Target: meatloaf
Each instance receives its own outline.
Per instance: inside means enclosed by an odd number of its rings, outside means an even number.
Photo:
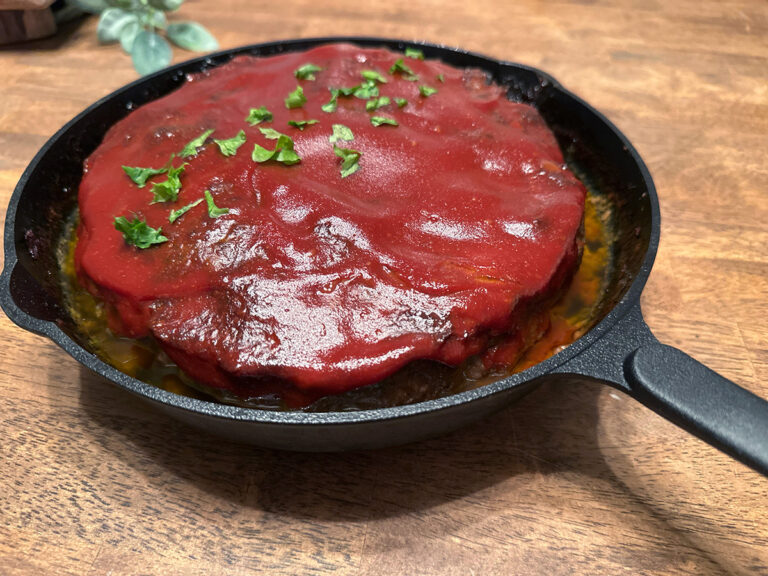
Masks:
[[[134,110],[108,130],[101,144],[86,161],[79,193],[80,220],[75,261],[79,281],[106,304],[112,332],[131,337],[153,336],[169,357],[197,382],[241,396],[278,394],[295,404],[377,382],[416,358],[456,365],[477,354],[489,365],[513,361],[546,328],[546,310],[570,280],[580,258],[585,187],[567,168],[555,138],[535,108],[508,100],[505,88],[490,82],[480,70],[455,68],[411,50],[406,54],[333,43],[306,51],[266,57],[240,56],[226,64],[188,78],[178,90]]]

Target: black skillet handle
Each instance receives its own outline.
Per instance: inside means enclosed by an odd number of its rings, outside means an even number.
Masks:
[[[708,368],[683,352],[672,347],[658,343],[642,346],[629,355],[624,366],[625,377],[635,398],[664,417],[763,474],[768,476],[768,402],[742,388]]]
[[[731,382],[679,350],[659,343],[645,323],[639,305],[635,304],[628,312],[580,354],[555,369],[554,373],[585,376],[607,382],[630,395],[665,418],[768,477],[768,402]]]

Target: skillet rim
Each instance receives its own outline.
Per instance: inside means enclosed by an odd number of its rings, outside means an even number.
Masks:
[[[637,305],[655,259],[660,237],[660,211],[656,189],[648,169],[637,151],[624,134],[600,112],[564,87],[550,75],[536,68],[445,45],[419,41],[363,36],[332,36],[280,40],[230,48],[182,62],[126,84],[90,105],[69,121],[46,141],[23,172],[13,192],[7,209],[4,234],[4,264],[0,280],[0,305],[12,321],[24,329],[46,336],[81,364],[129,392],[158,404],[212,418],[281,426],[318,426],[360,424],[407,418],[436,412],[500,394],[549,373],[585,351],[611,332],[612,328]],[[343,412],[329,412],[273,411],[235,406],[177,395],[131,377],[108,364],[73,340],[53,322],[32,316],[18,306],[11,293],[11,277],[18,264],[15,228],[17,208],[32,175],[49,151],[72,127],[99,108],[142,84],[151,85],[157,78],[179,74],[187,67],[195,67],[200,71],[223,64],[236,55],[272,51],[270,55],[286,51],[295,51],[325,44],[344,42],[370,47],[379,46],[402,51],[405,47],[426,48],[432,57],[460,55],[487,63],[486,69],[493,67],[517,69],[534,73],[543,85],[547,84],[593,116],[596,122],[603,123],[619,140],[641,175],[650,208],[650,233],[647,248],[638,271],[621,299],[613,305],[608,313],[584,335],[553,356],[523,371],[474,389],[431,400],[393,407]],[[214,62],[223,59],[219,65]]]

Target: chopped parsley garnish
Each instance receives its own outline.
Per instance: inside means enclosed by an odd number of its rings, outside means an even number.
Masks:
[[[295,90],[288,95],[285,99],[285,104],[286,108],[291,109],[299,108],[303,106],[307,101],[306,97],[301,86],[297,86]]]
[[[416,81],[418,78],[414,72],[405,64],[403,59],[399,58],[393,65],[388,72],[393,75],[398,74],[398,73],[404,76],[407,80],[412,81]]]
[[[180,176],[188,163],[183,163],[175,168],[171,166],[168,170],[167,175],[167,179],[161,182],[154,183],[151,189],[153,195],[153,199],[150,204],[166,202],[172,202],[177,200],[181,185]]]
[[[294,150],[294,141],[288,136],[270,128],[261,128],[260,130],[265,137],[269,139],[276,139],[277,141],[274,150],[269,150],[257,144],[254,147],[252,154],[253,161],[261,163],[271,160],[282,163],[286,165],[291,165],[300,162],[300,158]]]
[[[204,198],[199,198],[199,199],[177,210],[172,210],[169,215],[169,222],[173,223],[192,208],[196,206],[202,202]]]
[[[240,130],[234,137],[228,139],[220,140],[214,139],[214,141],[218,146],[222,154],[227,157],[233,156],[246,140],[246,138],[244,130]]]
[[[331,94],[331,98],[329,102],[321,106],[321,108],[324,112],[331,113],[336,111],[338,98],[340,93],[338,89],[330,89]]]
[[[409,47],[404,50],[405,56],[413,59],[424,60],[424,54],[421,50]]]
[[[374,98],[379,96],[379,89],[376,82],[372,80],[367,80],[355,88],[354,89],[353,95],[360,99],[365,99]]]
[[[303,65],[294,71],[295,77],[300,80],[307,80],[312,81],[316,80],[315,73],[323,70],[320,67],[310,63]]]
[[[342,158],[342,162],[340,170],[342,179],[347,177],[359,170],[359,160],[361,156],[361,152],[354,150],[345,148],[341,148],[334,144],[334,152],[338,157]]]
[[[446,82],[445,81],[444,76],[442,73],[437,75],[437,80],[442,83]]]
[[[435,88],[431,87],[427,85],[420,85],[419,88],[420,95],[423,97],[428,97],[432,95],[437,93],[439,91]]]
[[[349,87],[344,88],[344,87],[337,89],[338,92],[340,96],[343,96],[348,97],[353,95],[360,88],[360,84],[355,86]]]
[[[197,154],[197,148],[202,147],[207,138],[215,131],[212,129],[204,131],[201,135],[187,143],[182,150],[179,155],[180,157],[185,158]]]
[[[372,111],[377,110],[377,109],[390,104],[390,98],[385,96],[384,96],[373,99],[366,101],[366,111]]]
[[[391,118],[379,116],[372,116],[371,119],[371,124],[377,127],[383,125],[387,125],[398,126],[398,122]]]
[[[367,81],[370,81],[382,83],[387,83],[386,79],[383,75],[376,71],[372,70],[363,70],[361,73],[362,77]]]
[[[151,168],[131,167],[123,165],[122,169],[138,187],[142,188],[145,186],[148,179],[154,176],[167,172],[169,168],[169,164],[161,168]]]
[[[245,120],[247,122],[252,126],[253,126],[265,121],[273,121],[273,114],[264,106],[262,106],[258,108],[251,108],[248,115]]]
[[[309,119],[311,120],[292,121],[294,120],[288,121],[288,125],[295,127],[302,131],[307,127],[311,125],[317,124],[319,121],[315,119]]]
[[[404,98],[396,98],[398,97],[394,98],[394,101],[398,107],[398,108],[402,108],[406,106],[409,102]]]
[[[354,136],[352,130],[345,125],[339,124],[334,124],[332,127],[333,134],[328,138],[331,143],[335,143],[339,140],[350,141],[354,140]]]
[[[131,222],[122,216],[114,218],[114,225],[115,229],[121,232],[126,243],[133,245],[141,249],[146,249],[153,245],[160,244],[169,241],[167,237],[163,236],[161,228],[154,229],[147,225],[146,221],[135,217]]]
[[[213,197],[209,190],[205,190],[204,194],[208,209],[208,213],[211,218],[216,218],[223,215],[229,213],[229,208],[220,208],[215,205]]]

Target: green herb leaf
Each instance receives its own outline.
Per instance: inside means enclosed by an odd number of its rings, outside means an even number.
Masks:
[[[269,139],[276,139],[277,141],[274,150],[269,150],[257,144],[256,144],[252,153],[252,160],[261,163],[271,160],[285,164],[290,165],[300,162],[300,157],[294,152],[294,142],[290,137],[271,128],[260,128],[260,130],[265,137]]]
[[[409,102],[404,98],[396,98],[398,97],[394,98],[394,101],[398,107],[398,108],[402,108],[406,106]]]
[[[354,89],[353,95],[360,99],[366,99],[377,97],[379,96],[379,89],[376,82],[371,80],[367,80]]]
[[[382,83],[387,83],[386,79],[383,75],[376,71],[372,70],[364,70],[360,73],[365,80],[370,81]]]
[[[303,65],[294,71],[295,77],[300,80],[307,80],[312,81],[316,80],[315,73],[323,70],[320,67],[310,63]]]
[[[372,99],[366,102],[366,111],[373,111],[377,109],[390,104],[390,98],[386,97],[387,96],[383,96],[378,98]]]
[[[150,10],[145,13],[146,20],[144,24],[148,26],[165,30],[167,27],[167,18],[164,12],[160,10]]]
[[[175,11],[180,7],[184,0],[149,0],[149,4],[154,7],[166,11]]]
[[[356,85],[356,86],[344,88],[344,87],[337,89],[338,92],[340,96],[343,96],[348,97],[353,95],[360,87],[360,85]]]
[[[288,165],[292,165],[300,162],[300,158],[296,152],[291,149],[284,149],[280,149],[275,159],[278,162]]]
[[[215,205],[213,197],[209,190],[205,190],[204,194],[208,209],[208,213],[211,218],[216,218],[223,215],[229,213],[229,208],[219,208]]]
[[[288,125],[295,127],[302,131],[307,127],[311,125],[317,124],[319,121],[315,119],[309,119],[311,120],[292,121],[294,120],[288,121]]]
[[[402,58],[396,61],[390,69],[389,73],[393,75],[400,74],[404,76],[407,80],[412,81],[416,81],[418,78],[412,70],[405,64]]]
[[[131,46],[131,54],[134,67],[139,74],[144,75],[152,73],[165,67],[171,62],[172,56],[172,51],[171,47],[167,41],[156,33],[146,30],[141,30],[136,36]]]
[[[97,36],[100,43],[111,43],[119,40],[122,30],[129,24],[134,23],[138,23],[139,19],[136,14],[120,8],[108,8],[101,13],[97,29]]]
[[[437,76],[437,80],[442,83],[446,82],[445,81],[444,76],[443,74],[438,74]]]
[[[383,125],[387,125],[398,126],[397,121],[391,118],[379,116],[372,116],[371,119],[371,124],[377,127]]]
[[[169,167],[166,180],[158,183],[154,183],[151,189],[153,195],[153,199],[150,204],[166,202],[172,202],[176,201],[182,185],[180,180],[180,176],[188,163],[183,163],[176,168]]]
[[[432,95],[437,93],[439,91],[435,88],[431,87],[427,85],[420,85],[419,88],[420,95],[423,97],[428,97]]]
[[[340,93],[338,89],[330,89],[331,94],[331,98],[329,102],[321,106],[321,108],[324,112],[329,113],[336,111],[338,102],[338,98]]]
[[[262,163],[270,160],[274,157],[276,157],[275,151],[266,149],[258,144],[254,144],[254,149],[252,153],[252,160],[259,163]]]
[[[246,140],[246,138],[244,130],[240,130],[237,135],[231,138],[222,140],[213,139],[218,146],[222,154],[227,157],[233,156]]]
[[[342,158],[342,162],[340,170],[341,177],[345,178],[356,172],[360,168],[359,164],[359,160],[361,156],[361,152],[354,150],[345,148],[341,148],[334,144],[334,152],[338,157]]]
[[[192,208],[196,206],[202,202],[205,198],[199,198],[199,199],[177,210],[172,210],[169,215],[169,222],[173,223]]]
[[[404,52],[405,56],[413,59],[424,60],[424,53],[420,50],[415,48],[407,47]]]
[[[285,100],[285,104],[286,108],[291,109],[302,107],[307,101],[301,86],[297,86],[296,90],[295,90],[288,95]]]
[[[133,245],[141,249],[146,249],[153,245],[166,242],[169,239],[162,235],[162,228],[154,229],[147,225],[146,221],[135,217],[132,221],[128,221],[124,216],[114,218],[114,225],[115,229],[122,233],[124,239],[128,244]]]
[[[267,127],[259,129],[262,134],[268,139],[276,140],[280,138],[280,136],[284,136],[283,134],[272,128],[265,128]],[[291,145],[292,148],[292,142]]]
[[[131,54],[135,40],[142,28],[140,23],[137,19],[136,21],[127,23],[120,32],[119,38],[122,48],[126,53]]]
[[[339,140],[348,141],[354,140],[354,135],[350,128],[344,125],[340,124],[334,124],[332,127],[332,134],[329,138],[330,143],[334,143]]]
[[[252,126],[256,125],[262,122],[269,121],[273,121],[273,115],[264,105],[259,108],[251,108],[248,115],[245,120],[248,123]]]
[[[142,188],[145,186],[148,179],[154,176],[167,172],[170,167],[167,165],[161,168],[151,168],[131,167],[123,165],[122,169],[138,187]]]
[[[220,47],[215,38],[205,27],[198,23],[190,21],[184,22],[175,22],[168,25],[166,32],[167,36],[173,43],[182,48],[191,51],[206,52],[216,50]]]
[[[187,143],[182,150],[179,155],[182,158],[184,158],[198,154],[197,153],[197,149],[202,146],[207,139],[214,131],[213,129],[209,129],[196,138]]]

